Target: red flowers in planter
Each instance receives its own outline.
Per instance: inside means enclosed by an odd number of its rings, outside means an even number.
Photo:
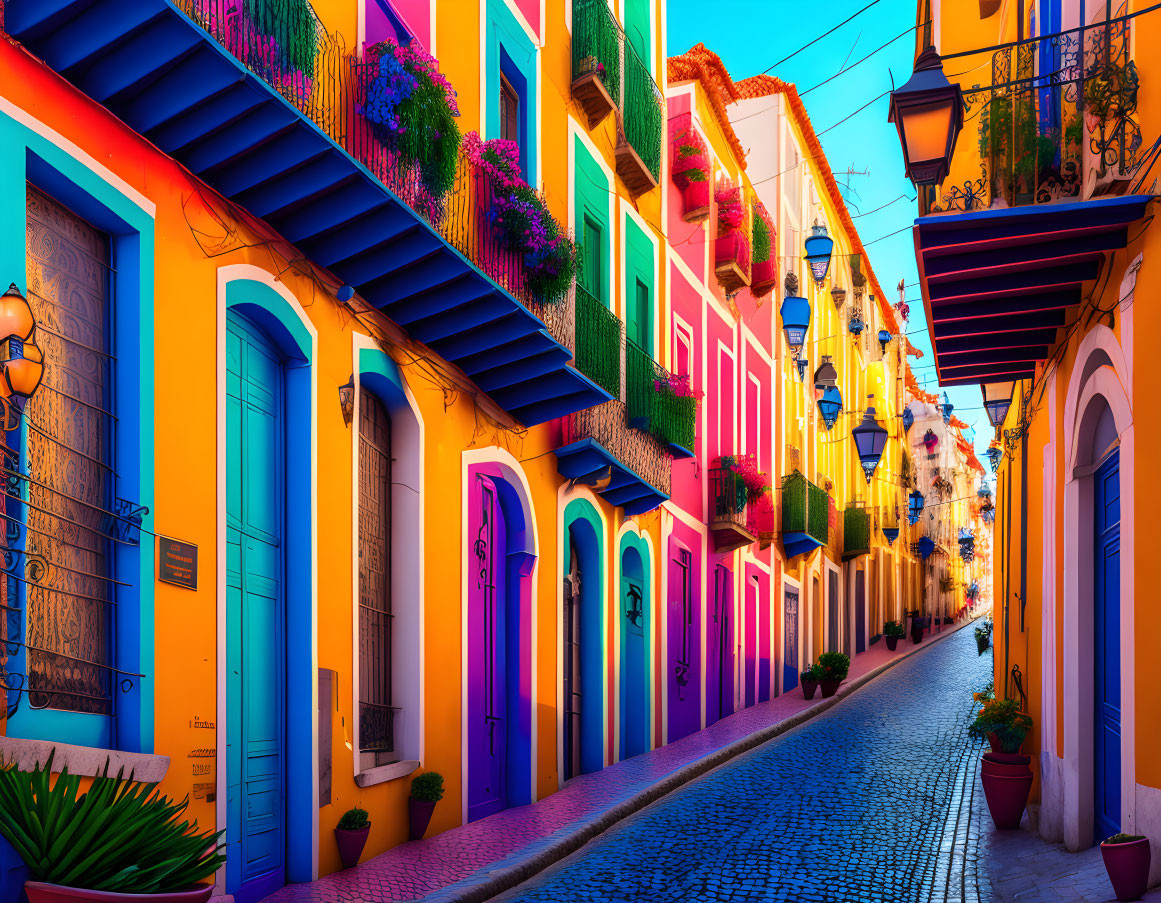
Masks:
[[[690,114],[686,114],[676,119],[671,140],[673,181],[682,192],[684,205],[683,218],[687,223],[700,223],[708,219],[710,214],[709,182],[710,170],[708,152],[704,140],[692,126]]]
[[[748,214],[741,190],[727,181],[719,185],[715,192],[715,202],[717,206],[717,237],[715,241],[715,272],[719,283],[725,292],[732,293],[750,284],[751,254],[750,243],[745,228]]]

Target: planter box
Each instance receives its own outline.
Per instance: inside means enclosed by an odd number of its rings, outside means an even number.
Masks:
[[[753,262],[751,270],[751,293],[756,297],[765,296],[773,290],[777,281],[776,268],[773,260]]]
[[[212,884],[201,885],[182,892],[157,894],[129,894],[106,891],[90,890],[40,882],[28,881],[24,887],[30,903],[206,903],[214,889]]]
[[[711,212],[709,182],[689,182],[682,192],[684,213],[683,220],[688,223],[695,224],[708,220]]]
[[[1116,844],[1104,843],[1100,845],[1103,860],[1118,901],[1133,901],[1141,898],[1147,887],[1151,857],[1150,846],[1147,837],[1139,840]]]
[[[615,109],[615,104],[600,75],[595,70],[587,72],[579,77],[573,82],[572,89],[573,96],[581,105],[586,115],[589,129],[594,129]]]
[[[714,248],[715,274],[724,291],[732,293],[750,284],[750,247],[747,237],[740,232],[734,231],[715,239]]]

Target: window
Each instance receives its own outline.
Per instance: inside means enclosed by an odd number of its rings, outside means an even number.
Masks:
[[[506,76],[500,74],[500,137],[520,144],[519,124],[520,120],[520,104],[519,95]]]
[[[675,322],[673,338],[673,373],[677,376],[689,378],[691,389],[693,384],[692,336],[688,329]]]
[[[635,282],[627,326],[628,338],[647,352],[651,350],[650,297],[650,288],[639,277]]]
[[[115,420],[111,412],[112,360],[109,339],[111,318],[109,237],[30,184],[27,205],[28,298],[37,326],[35,338],[46,360],[42,386],[28,402],[24,417],[31,426],[26,432],[27,518],[22,551],[27,561],[46,564],[43,580],[24,582],[29,706],[108,716],[115,715],[115,612],[113,536],[115,521],[104,513],[116,511],[113,458]],[[111,746],[115,741],[110,718],[98,742]]]
[[[390,555],[391,541],[391,470],[390,421],[385,408],[373,394],[361,389],[359,403],[359,736],[361,767],[365,769],[393,762],[399,758],[395,734],[395,715],[399,710],[395,705],[392,682],[392,625]]]
[[[595,298],[604,300],[604,288],[605,284],[603,255],[604,243],[602,226],[586,214],[583,221],[583,264],[581,284]]]

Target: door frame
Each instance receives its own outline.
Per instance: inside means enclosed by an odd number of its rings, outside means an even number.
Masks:
[[[275,275],[251,264],[234,264],[217,269],[217,546],[216,550],[217,684],[217,779],[216,820],[219,827],[227,824],[227,759],[226,570],[227,547],[226,448],[226,341],[228,312],[234,310],[245,315],[265,331],[273,347],[286,357],[284,406],[288,412],[308,410],[308,417],[285,416],[286,461],[285,549],[286,575],[285,599],[287,661],[308,661],[308,668],[286,669],[286,796],[286,882],[312,881],[318,879],[318,785],[317,510],[317,332],[299,301]],[[225,864],[216,874],[217,890],[225,894]]]
[[[642,559],[644,585],[643,592],[645,663],[644,675],[646,685],[648,721],[648,751],[656,746],[657,695],[655,689],[656,659],[656,621],[660,607],[658,603],[656,564],[652,540],[649,534],[641,531],[634,521],[625,521],[619,530],[616,543],[618,586],[614,644],[618,651],[614,665],[613,707],[615,712],[614,751],[612,761],[620,761],[625,755],[622,742],[624,713],[621,703],[625,675],[622,668],[625,654],[625,640],[621,608],[625,578],[622,567],[622,557],[628,549],[633,548]]]

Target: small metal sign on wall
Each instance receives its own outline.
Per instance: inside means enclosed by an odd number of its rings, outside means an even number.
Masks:
[[[197,590],[197,558],[198,550],[196,545],[171,538],[158,535],[159,549],[159,572],[158,579],[163,582],[194,590]]]

